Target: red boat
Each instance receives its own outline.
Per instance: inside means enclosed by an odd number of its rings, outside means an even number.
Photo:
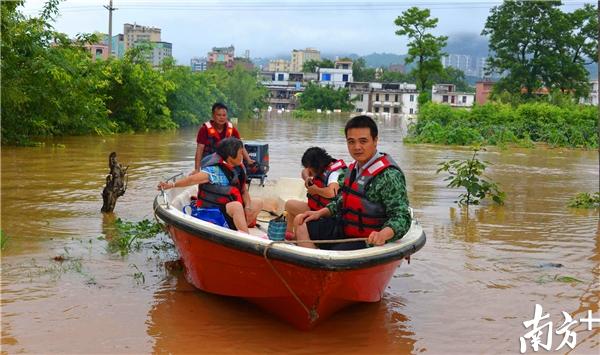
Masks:
[[[380,300],[395,270],[403,260],[423,247],[426,239],[421,227],[414,219],[408,233],[400,240],[383,246],[351,251],[332,251],[305,248],[284,242],[276,242],[266,239],[266,234],[261,226],[250,229],[251,235],[221,227],[185,214],[183,208],[197,192],[197,187],[170,189],[155,199],[154,208],[158,217],[165,222],[185,266],[188,281],[201,290],[216,294],[243,298],[301,329],[310,329],[344,306],[359,302],[376,302]],[[252,196],[259,196],[268,201],[275,201],[280,211],[286,198],[302,198],[306,194],[302,182],[298,183],[293,179],[282,179],[262,186],[251,186]]]

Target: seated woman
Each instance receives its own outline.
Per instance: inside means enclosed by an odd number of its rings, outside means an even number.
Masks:
[[[317,147],[311,147],[304,152],[301,162],[304,168],[300,176],[304,179],[307,190],[308,202],[296,200],[288,200],[285,205],[285,209],[288,213],[286,238],[292,239],[294,235],[293,233],[295,216],[310,210],[315,211],[324,207],[329,203],[331,199],[337,195],[339,188],[338,179],[341,173],[346,169],[346,165],[343,160],[337,160],[331,157],[324,149]]]
[[[249,233],[248,227],[255,224],[256,218],[262,207],[262,201],[258,199],[251,199],[247,189],[245,172],[242,165],[244,148],[241,140],[234,138],[225,138],[217,145],[216,152],[204,158],[201,164],[201,170],[196,173],[174,183],[160,182],[157,189],[169,189],[175,187],[183,187],[198,184],[198,191],[197,207],[206,208],[220,208],[230,225],[241,232]]]

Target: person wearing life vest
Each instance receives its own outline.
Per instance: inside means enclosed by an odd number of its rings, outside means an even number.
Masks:
[[[404,175],[397,163],[388,154],[377,152],[378,128],[372,118],[363,115],[354,117],[348,121],[345,127],[345,133],[348,150],[355,161],[349,165],[347,173],[343,177],[340,192],[327,206],[316,211],[307,211],[296,216],[295,220],[298,245],[313,248],[317,247],[313,240],[334,240],[354,238],[363,238],[365,241],[343,242],[328,244],[318,244],[320,248],[335,250],[348,250],[364,248],[368,245],[379,246],[402,238],[411,226],[411,219]]]
[[[318,210],[324,207],[338,194],[339,186],[338,179],[341,173],[346,169],[346,165],[343,160],[337,160],[333,158],[323,149],[319,147],[311,147],[306,150],[302,157],[301,161],[304,168],[300,174],[303,179],[307,190],[307,201],[293,200],[286,201],[285,205],[285,209],[288,213],[286,236],[289,239],[294,239],[293,234],[293,222],[296,215],[311,210]]]
[[[242,165],[243,155],[243,142],[235,137],[224,138],[217,146],[216,152],[203,159],[200,171],[175,182],[159,182],[158,189],[168,189],[176,187],[183,187],[198,184],[197,207],[214,208],[220,208],[225,215],[237,230],[247,233],[249,225],[255,224],[256,218],[262,207],[262,201],[258,199],[251,199],[246,184],[245,172]]]
[[[218,102],[212,105],[212,119],[202,124],[198,131],[196,139],[197,144],[195,156],[195,165],[194,169],[190,175],[198,172],[201,166],[201,160],[207,156],[215,152],[217,144],[222,140],[226,138],[233,137],[240,139],[240,135],[238,131],[228,119],[228,108],[223,104]],[[254,162],[249,156],[246,150],[243,149],[244,160],[250,165]]]

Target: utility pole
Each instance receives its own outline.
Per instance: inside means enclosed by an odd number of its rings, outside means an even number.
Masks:
[[[109,4],[108,6],[104,5],[104,6],[109,12],[109,19],[108,48],[108,53],[109,59],[112,55],[112,12],[117,9],[112,6],[113,4],[113,0],[109,0]]]

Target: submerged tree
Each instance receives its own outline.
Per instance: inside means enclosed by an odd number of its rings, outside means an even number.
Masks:
[[[505,193],[501,191],[496,183],[487,180],[483,178],[483,174],[486,168],[489,163],[478,160],[477,155],[480,148],[474,148],[472,157],[468,160],[452,160],[438,164],[441,166],[437,171],[437,173],[444,171],[451,175],[444,180],[449,182],[447,186],[453,188],[465,188],[466,192],[459,195],[460,199],[458,202],[461,205],[478,205],[483,198],[491,197],[494,202],[498,204],[504,204]]]
[[[411,7],[395,19],[395,24],[401,28],[394,33],[400,36],[406,35],[410,41],[408,44],[408,54],[405,60],[405,64],[416,63],[416,68],[412,70],[416,80],[417,86],[420,91],[427,91],[430,86],[432,76],[437,73],[440,74],[443,68],[441,61],[441,57],[446,53],[442,51],[446,44],[447,36],[435,36],[428,32],[437,26],[438,18],[430,18],[430,9],[424,9],[422,10],[416,7]]]

